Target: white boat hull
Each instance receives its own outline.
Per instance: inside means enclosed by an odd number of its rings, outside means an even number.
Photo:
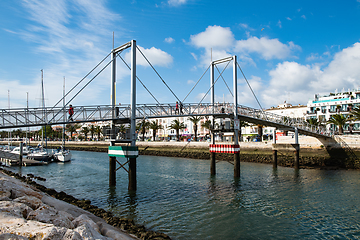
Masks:
[[[58,161],[61,162],[67,162],[71,160],[72,154],[69,152],[68,151],[64,152],[60,151],[60,152],[54,154],[54,158]]]

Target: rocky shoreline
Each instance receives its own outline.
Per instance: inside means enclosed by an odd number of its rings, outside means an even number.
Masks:
[[[35,178],[39,180],[45,180],[30,174],[25,176],[0,168],[0,239],[105,239],[103,240],[112,239],[126,240],[137,239],[171,239],[167,235],[148,230],[143,226],[135,224],[133,220],[113,216],[113,214],[91,204],[91,200],[80,200],[63,192],[58,192],[53,189],[47,188],[34,181]]]

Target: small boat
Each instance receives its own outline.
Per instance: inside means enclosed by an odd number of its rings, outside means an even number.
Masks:
[[[71,159],[72,155],[70,151],[65,149],[65,124],[63,124],[62,139],[62,143],[61,148],[59,148],[57,152],[53,154],[55,162],[56,161],[63,162],[69,162]],[[64,108],[63,117],[64,123],[66,120],[65,101],[65,78],[64,76],[63,89],[63,106]]]
[[[25,145],[23,146],[23,150],[22,152],[24,156],[25,156],[34,150],[32,149],[34,148],[29,147]],[[16,147],[10,152],[16,154],[20,154],[20,147]]]
[[[39,161],[48,162],[50,162],[53,158],[52,154],[50,154],[45,150],[42,148],[37,148],[27,154],[27,158]]]
[[[61,148],[58,152],[54,153],[54,158],[56,161],[63,162],[67,162],[71,160],[72,155],[70,151],[69,150],[65,150],[62,146]]]

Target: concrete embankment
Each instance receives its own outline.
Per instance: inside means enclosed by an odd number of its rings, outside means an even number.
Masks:
[[[11,172],[4,169],[0,169],[0,239],[105,239],[103,240],[112,239],[126,240],[137,239],[171,239],[164,234],[146,230],[144,226],[137,225],[131,220],[114,217],[111,213],[92,205],[89,200],[79,200],[63,192],[58,193],[53,189],[49,189],[30,179],[36,178],[30,174],[26,177]]]

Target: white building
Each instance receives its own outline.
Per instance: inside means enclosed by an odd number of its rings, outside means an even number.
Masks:
[[[360,89],[351,91],[336,93],[331,93],[325,96],[319,96],[317,93],[312,101],[310,99],[307,105],[308,110],[307,114],[307,118],[317,118],[321,122],[325,122],[329,120],[331,116],[337,114],[348,115],[352,109],[360,106]],[[360,122],[352,122],[352,131],[355,133],[360,133]],[[349,131],[349,126],[348,124],[344,127],[345,133]],[[330,124],[330,128],[334,128],[334,126]]]

